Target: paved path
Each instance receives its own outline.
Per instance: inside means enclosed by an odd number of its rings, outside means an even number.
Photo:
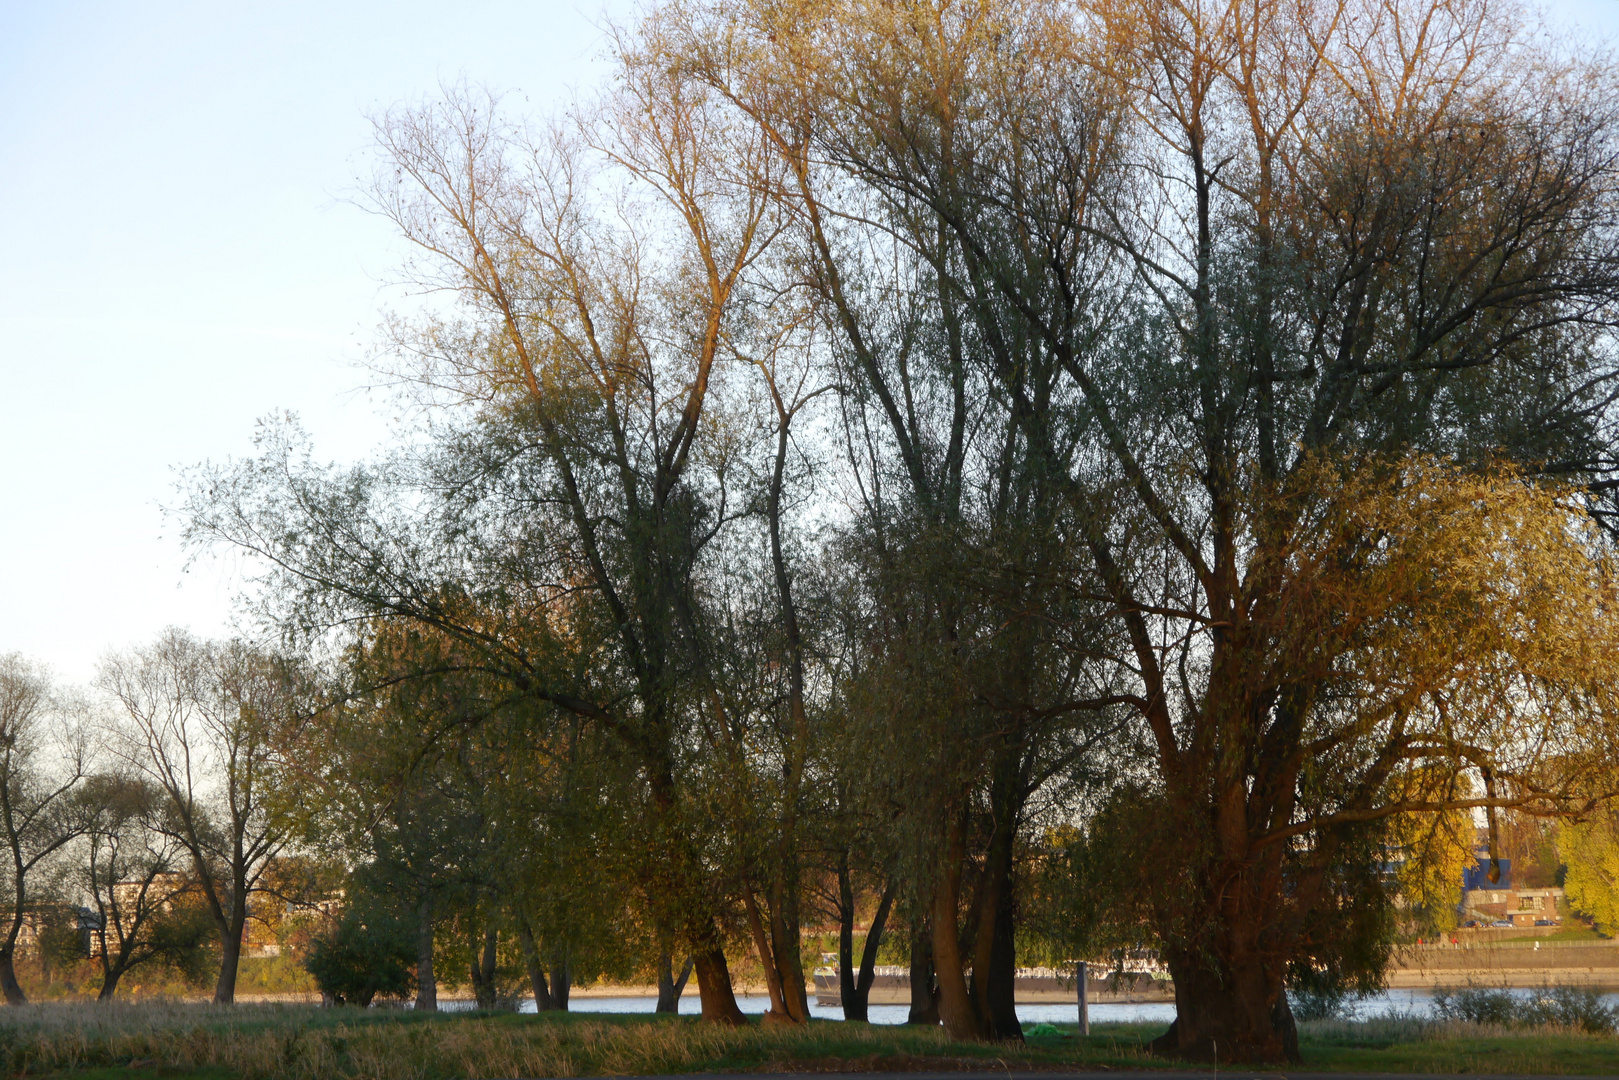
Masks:
[[[974,1072],[859,1072],[687,1074],[663,1077],[639,1077],[634,1080],[805,1080],[835,1076],[858,1077],[862,1080],[1056,1080],[1099,1080],[1101,1076],[1115,1075],[1124,1080],[1224,1080],[1287,1080],[1291,1077],[1301,1080],[1435,1080],[1439,1076],[1466,1077],[1472,1080],[1568,1080],[1572,1074],[1542,1075],[1472,1073],[1360,1073],[1295,1070],[1260,1071],[1239,1069],[1187,1069],[1176,1070],[1099,1069],[1058,1072],[1026,1069]]]

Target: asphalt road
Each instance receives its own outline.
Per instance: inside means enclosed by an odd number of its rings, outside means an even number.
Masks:
[[[1117,1069],[1078,1070],[1062,1072],[1024,1069],[977,1072],[936,1072],[764,1073],[690,1074],[662,1077],[638,1077],[633,1080],[794,1080],[825,1079],[834,1076],[857,1077],[861,1080],[1099,1080],[1101,1076],[1117,1075],[1123,1080],[1285,1080],[1291,1077],[1301,1080],[1436,1080],[1438,1073],[1357,1073],[1343,1072],[1227,1070],[1222,1068],[1217,1072],[1211,1069],[1151,1070]],[[1467,1077],[1471,1080],[1570,1080],[1569,1075],[1527,1074],[1451,1073],[1444,1076]]]

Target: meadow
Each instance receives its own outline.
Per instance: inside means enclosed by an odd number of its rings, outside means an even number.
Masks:
[[[942,1030],[820,1022],[798,1029],[759,1025],[727,1030],[691,1019],[642,1015],[467,1013],[429,1015],[394,1009],[323,1009],[300,1005],[215,1006],[150,1003],[113,1005],[47,1004],[0,1010],[0,1074],[66,1080],[228,1080],[447,1080],[451,1078],[635,1075],[707,1072],[808,1072],[1114,1069],[1178,1067],[1147,1052],[1145,1044],[1163,1030],[1157,1025],[1097,1025],[1089,1037],[1078,1036],[1071,1025],[1041,1025],[1024,1045],[952,1042]],[[1301,1041],[1306,1071],[1619,1075],[1619,1038],[1551,1027],[1527,1029],[1392,1016],[1368,1021],[1323,1021],[1301,1025]]]

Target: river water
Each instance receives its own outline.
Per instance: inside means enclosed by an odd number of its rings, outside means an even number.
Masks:
[[[1348,1010],[1356,1019],[1369,1019],[1388,1014],[1426,1016],[1433,1010],[1431,989],[1394,989],[1353,1003]],[[1090,1013],[1091,1023],[1170,1023],[1176,1014],[1173,1003],[1146,1003],[1142,1004],[1091,1004]],[[576,1013],[653,1013],[657,999],[650,997],[574,997],[569,1008]],[[1018,1018],[1025,1026],[1043,1022],[1070,1023],[1077,1021],[1077,1004],[1018,1004]],[[868,1011],[871,1023],[902,1024],[908,1015],[907,1005],[872,1005]],[[769,1008],[767,995],[739,995],[737,1001],[743,1013],[760,1014]],[[842,1007],[817,1005],[812,995],[810,1001],[811,1016],[824,1019],[842,1020]],[[680,1001],[679,1013],[694,1016],[701,1011],[696,993],[687,993]],[[1610,1006],[1619,1006],[1619,993],[1603,994],[1603,1001]],[[443,1002],[441,1008],[470,1007],[471,1003]],[[520,1011],[535,1012],[534,1003],[530,1000],[523,1002]],[[1511,992],[1527,997],[1536,991],[1524,989]]]

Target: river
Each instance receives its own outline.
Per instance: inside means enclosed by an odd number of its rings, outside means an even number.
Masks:
[[[1432,991],[1427,989],[1392,989],[1354,1003],[1348,1011],[1357,1019],[1369,1019],[1388,1014],[1426,1016],[1432,1011]],[[1149,1003],[1141,1004],[1093,1004],[1090,1008],[1091,1023],[1168,1023],[1174,1019],[1176,1009],[1172,1003]],[[653,1013],[657,999],[650,997],[576,997],[569,1004],[574,1013]],[[1077,1005],[1039,1003],[1017,1005],[1018,1018],[1025,1026],[1043,1022],[1070,1023],[1077,1021]],[[907,1018],[907,1005],[872,1005],[868,1011],[871,1023],[900,1025]],[[739,995],[737,1001],[743,1013],[760,1014],[769,1008],[767,995]],[[811,994],[810,1009],[813,1017],[834,1020],[843,1019],[842,1007],[818,1005]],[[696,993],[683,995],[679,1010],[682,1015],[697,1015],[701,1009]],[[470,1008],[470,1002],[442,1002],[441,1009]],[[1602,998],[1608,1006],[1619,1006],[1619,994],[1607,993]],[[524,1001],[521,1012],[535,1012],[533,1000]],[[1515,988],[1514,995],[1529,996],[1535,991]]]

